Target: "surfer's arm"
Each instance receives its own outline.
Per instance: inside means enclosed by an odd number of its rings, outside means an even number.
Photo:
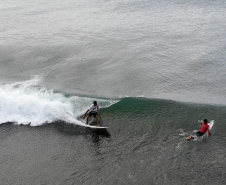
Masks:
[[[208,131],[208,138],[211,134],[210,133],[209,127],[207,131]]]
[[[86,116],[89,110],[89,109],[85,112],[85,116],[84,114],[83,118],[84,120]]]

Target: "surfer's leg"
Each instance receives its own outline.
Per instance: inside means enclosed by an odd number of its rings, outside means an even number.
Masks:
[[[194,137],[193,136],[189,136],[188,135],[187,140],[194,139]]]
[[[96,116],[97,126],[99,127],[100,126],[99,123],[99,119],[97,115]]]
[[[196,134],[198,138],[199,137],[203,136],[204,133],[200,131],[199,130]]]
[[[87,117],[86,124],[88,124],[89,114]]]

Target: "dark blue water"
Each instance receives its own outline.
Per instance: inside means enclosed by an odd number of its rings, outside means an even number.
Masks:
[[[123,0],[63,1],[29,1],[17,2],[9,0],[1,3],[0,10],[0,124],[1,154],[0,161],[1,167],[0,184],[66,184],[212,184],[225,184],[225,156],[226,74],[226,52],[225,27],[226,5],[224,0],[209,1],[205,0],[197,1],[172,0],[174,1],[136,0]],[[102,119],[102,124],[111,128],[104,131],[93,130],[84,127],[81,117],[94,100],[98,101],[101,108],[99,112]],[[185,138],[200,127],[197,121],[205,118],[215,121],[211,137],[198,141],[187,142]]]

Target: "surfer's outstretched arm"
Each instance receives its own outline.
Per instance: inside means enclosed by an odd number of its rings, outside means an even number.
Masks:
[[[84,120],[86,116],[89,110],[89,108],[85,113],[83,117]]]

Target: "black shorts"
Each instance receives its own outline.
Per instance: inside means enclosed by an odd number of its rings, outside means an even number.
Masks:
[[[197,133],[196,131],[196,135],[199,137],[203,135],[204,133],[200,131],[198,131]]]
[[[97,112],[90,112],[89,115],[89,117],[94,116],[95,119],[98,114],[97,113]]]

